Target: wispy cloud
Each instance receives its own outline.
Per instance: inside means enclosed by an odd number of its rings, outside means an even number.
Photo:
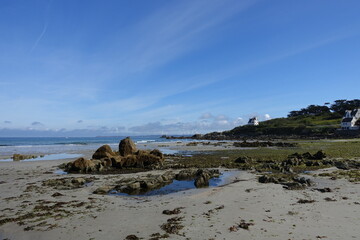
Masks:
[[[257,1],[230,1],[211,0],[207,1],[177,1],[175,5],[170,6],[166,5],[161,9],[144,19],[138,24],[134,26],[134,30],[130,32],[130,39],[135,40],[132,44],[132,47],[124,54],[126,55],[123,69],[133,72],[137,72],[163,65],[196,48],[204,47],[205,44],[211,44],[210,38],[206,43],[200,39],[215,33],[209,31],[238,13],[252,6]]]
[[[36,121],[34,122],[32,122],[31,125],[34,126],[43,126],[44,124],[40,122]]]
[[[33,52],[43,37],[46,32],[48,25],[46,22],[42,30],[42,31],[36,40],[31,49],[30,52],[31,53]]]

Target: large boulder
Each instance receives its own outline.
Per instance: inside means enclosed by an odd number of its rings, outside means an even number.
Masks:
[[[120,141],[119,146],[119,153],[121,156],[125,156],[133,154],[136,152],[136,146],[134,142],[129,138],[131,137],[128,137]]]
[[[84,159],[85,158],[79,158],[73,162],[70,162],[67,166],[67,171],[70,172],[80,172],[85,173],[97,171],[96,165],[93,161]]]
[[[211,175],[209,171],[208,170],[200,169],[196,172],[196,176],[194,184],[195,184],[196,188],[207,187],[209,186],[209,180],[211,177]]]
[[[98,159],[109,158],[116,156],[116,154],[114,153],[109,145],[104,145],[102,146],[96,150],[97,151],[93,154],[92,158],[94,159]]]

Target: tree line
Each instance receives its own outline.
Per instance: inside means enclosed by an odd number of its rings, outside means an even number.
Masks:
[[[352,110],[358,108],[360,108],[360,99],[355,99],[351,100],[337,100],[333,102],[335,103],[329,104],[331,103],[326,103],[323,105],[310,105],[307,107],[297,111],[291,111],[288,115],[288,117],[302,116],[307,115],[320,115],[326,113],[333,113],[338,115],[343,116],[346,110]]]

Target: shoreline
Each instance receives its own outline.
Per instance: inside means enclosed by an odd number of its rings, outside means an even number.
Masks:
[[[360,235],[358,227],[360,208],[360,183],[350,182],[343,178],[334,180],[326,174],[339,170],[334,167],[316,170],[300,175],[311,179],[315,185],[299,190],[287,190],[281,184],[267,183],[259,183],[258,178],[262,174],[252,170],[242,171],[231,178],[229,183],[217,187],[194,189],[164,195],[146,196],[118,196],[93,194],[100,187],[111,185],[127,177],[136,178],[150,174],[161,174],[169,170],[176,171],[181,169],[154,170],[128,174],[71,174],[61,175],[53,173],[59,165],[76,159],[63,159],[61,160],[13,162],[0,162],[0,189],[1,193],[0,216],[0,239],[78,239],[82,240],[95,239],[124,239],[131,234],[143,239],[180,239],[340,239],[354,239]],[[163,145],[172,150],[201,152],[216,151],[234,151],[230,146],[231,142],[215,145],[205,145],[201,144],[186,146],[190,142],[152,143],[136,144],[139,149],[159,148]],[[91,179],[92,183],[81,187],[60,190],[48,185],[44,185],[46,181],[53,179],[67,179],[71,182],[80,178]],[[177,214],[169,215],[163,214],[163,210],[176,210]],[[90,158],[94,151],[83,151],[84,157]],[[177,233],[167,233],[169,226],[177,229]],[[318,189],[330,188],[330,192],[322,192]],[[326,173],[323,177],[318,175]]]

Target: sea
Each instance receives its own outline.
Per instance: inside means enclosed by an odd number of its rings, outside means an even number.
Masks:
[[[107,144],[111,146],[115,151],[121,139],[125,138],[125,136],[118,136],[116,137],[18,137],[0,138],[0,160],[5,161],[10,161],[9,157],[16,153],[17,154],[28,154],[41,155],[43,156],[36,159],[31,159],[28,161],[41,160],[53,160],[78,157],[82,155],[78,153],[86,151],[94,151],[102,145]],[[132,136],[131,138],[135,143],[160,142],[181,141],[179,140],[171,140],[163,138],[159,135],[154,135],[150,136]]]

